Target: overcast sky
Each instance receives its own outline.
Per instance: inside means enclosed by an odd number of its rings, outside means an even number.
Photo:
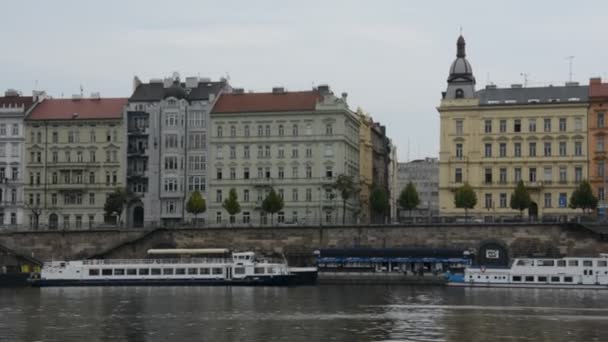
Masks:
[[[568,80],[568,56],[574,56],[573,80],[586,83],[593,75],[608,78],[607,23],[608,2],[602,1],[457,1],[294,1],[151,1],[21,1],[3,1],[0,28],[0,88],[15,88],[29,95],[34,87],[45,90],[55,97],[77,93],[82,85],[86,94],[97,90],[104,96],[130,97],[134,74],[143,80],[167,76],[176,70],[183,76],[198,75],[215,79],[229,74],[232,86],[258,91],[268,91],[274,86],[283,86],[290,90],[305,90],[320,84],[329,84],[337,95],[347,91],[351,109],[362,108],[387,127],[388,134],[398,147],[399,161],[428,156],[438,156],[439,122],[436,108],[446,84],[447,72],[456,52],[456,41],[461,25],[467,42],[467,56],[472,65],[479,90],[489,80],[501,86],[524,82],[521,73],[528,73],[528,85],[560,84]]]

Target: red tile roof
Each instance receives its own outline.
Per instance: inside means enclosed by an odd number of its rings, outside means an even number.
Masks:
[[[25,111],[26,110],[30,108],[30,107],[33,103],[33,97],[31,96],[3,96],[5,97],[0,97],[0,108],[5,107],[21,107],[23,106]]]
[[[47,99],[36,106],[27,119],[28,120],[67,120],[106,119],[118,119],[122,117],[124,107],[127,103],[128,98],[103,98],[99,99]]]
[[[254,112],[270,112],[314,110],[319,96],[318,92],[314,91],[303,91],[299,92],[263,93],[222,94],[213,108],[212,113],[231,113]]]

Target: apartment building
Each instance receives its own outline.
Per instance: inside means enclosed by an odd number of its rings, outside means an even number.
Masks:
[[[417,209],[410,212],[402,210],[399,211],[400,218],[412,216],[422,217],[437,216],[439,213],[439,162],[437,158],[424,158],[402,163],[398,163],[397,182],[397,198],[405,188],[409,182],[413,183],[419,195],[420,203]]]
[[[208,212],[212,223],[216,225],[239,224],[269,224],[269,216],[261,208],[262,202],[272,187],[284,200],[285,206],[275,217],[275,224],[332,224],[342,220],[343,213],[350,224],[357,219],[358,206],[356,198],[349,200],[344,214],[342,208],[342,201],[332,187],[338,175],[345,174],[357,179],[359,175],[359,118],[348,107],[345,93],[336,98],[328,86],[320,86],[312,91],[289,92],[280,87],[268,93],[244,93],[242,89],[235,89],[233,93],[222,95],[211,112],[210,147],[212,158],[210,169]],[[233,187],[237,192],[242,210],[238,217],[230,218],[221,204]]]
[[[457,43],[457,58],[451,65],[446,90],[438,108],[441,123],[439,196],[441,214],[460,215],[463,211],[454,207],[454,190],[467,182],[474,188],[478,199],[477,206],[472,211],[474,215],[494,217],[519,213],[509,208],[510,197],[518,181],[522,180],[530,192],[533,202],[528,212],[530,216],[564,216],[575,212],[568,207],[570,196],[580,181],[588,176],[587,162],[588,158],[587,123],[588,87],[571,81],[564,86],[528,87],[513,85],[509,88],[499,88],[491,84],[479,91],[475,91],[475,78],[470,64],[466,58],[464,37],[460,36]]]
[[[608,129],[607,117],[608,111],[608,83],[602,83],[601,78],[594,78],[590,79],[589,92],[588,130],[589,168],[589,179],[595,194],[599,200],[598,206],[600,215],[604,217],[607,205],[605,195],[605,190],[608,185],[606,171],[607,153],[608,149],[607,145]]]
[[[127,209],[128,224],[133,227],[152,226],[168,226],[188,222],[193,216],[186,211],[186,202],[193,191],[198,190],[208,199],[208,136],[209,113],[221,92],[229,87],[226,81],[212,82],[209,78],[187,77],[183,83],[177,73],[172,77],[161,79],[153,79],[148,83],[143,83],[136,77],[134,81],[133,94],[129,99],[128,108],[125,114],[127,125],[127,153],[126,157],[128,189],[135,195],[136,199],[130,203]],[[199,214],[199,222],[204,222],[207,217]]]
[[[92,228],[104,222],[104,207],[106,196],[117,188],[124,188],[125,170],[123,160],[125,149],[123,129],[123,111],[127,102],[127,98],[100,98],[98,94],[92,94],[91,98],[83,98],[79,94],[70,99],[45,99],[35,106],[25,120],[25,155],[22,159],[26,164],[25,179],[25,201],[28,208],[27,221],[30,226],[47,227],[51,229],[71,229]]]

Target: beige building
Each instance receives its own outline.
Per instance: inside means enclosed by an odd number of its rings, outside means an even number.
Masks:
[[[470,212],[479,217],[492,217],[511,216],[519,213],[510,208],[510,198],[518,181],[522,180],[530,192],[533,203],[527,214],[532,216],[559,217],[574,213],[568,206],[570,197],[579,182],[587,177],[587,123],[588,87],[572,83],[560,86],[526,88],[519,85],[513,85],[509,88],[501,88],[491,85],[480,91],[475,91],[475,79],[470,65],[465,56],[465,39],[459,37],[457,56],[450,69],[447,89],[438,108],[441,123],[439,197],[439,210],[442,215],[462,215],[464,210],[455,208],[453,191],[468,181],[477,194],[477,206]]]
[[[211,112],[210,139],[210,151],[211,156],[207,208],[208,220],[211,225],[254,225],[271,223],[268,215],[261,210],[262,202],[272,187],[284,200],[284,209],[274,217],[274,223],[280,225],[332,224],[342,222],[343,210],[342,202],[332,187],[338,175],[347,174],[356,178],[359,174],[359,122],[357,116],[348,108],[345,94],[340,97],[334,96],[328,86],[321,86],[311,91],[288,92],[281,88],[274,88],[271,93],[245,93],[240,89],[235,89],[233,93],[221,95]],[[241,212],[233,218],[221,207],[231,188],[237,191]],[[353,223],[358,206],[356,199],[351,199],[346,208],[346,222]]]
[[[361,208],[360,219],[360,223],[370,223],[371,219],[371,214],[370,210],[369,199],[373,183],[373,148],[371,134],[371,126],[373,122],[369,115],[358,108],[357,112],[360,124],[359,131],[359,166],[359,185],[360,191],[359,196],[359,200]]]
[[[124,188],[125,173],[124,163],[126,134],[122,123],[123,113],[127,100],[122,98],[102,98],[96,97],[84,99],[75,95],[75,99],[47,99],[38,104],[25,119],[25,158],[26,167],[25,178],[26,182],[25,189],[26,213],[28,223],[34,227],[37,215],[40,228],[45,227],[52,229],[69,229],[92,228],[104,222],[104,205],[107,195],[117,188]]]

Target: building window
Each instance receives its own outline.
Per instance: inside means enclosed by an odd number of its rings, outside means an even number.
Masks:
[[[580,166],[576,166],[575,169],[575,182],[579,183],[580,182],[583,180],[583,174],[582,167]],[[602,162],[603,164],[603,161]]]
[[[463,157],[463,144],[459,143],[457,143],[456,146],[456,158],[458,159],[462,159]]]
[[[506,143],[500,143],[499,146],[499,156],[502,157],[506,157]]]
[[[492,120],[484,120],[484,132],[487,133],[491,133],[492,131]]]
[[[292,178],[297,179],[298,177],[298,170],[299,170],[298,166],[293,166],[292,169]]]
[[[566,183],[567,181],[567,168],[562,166],[562,167],[559,168],[559,182],[562,183]]]
[[[271,136],[271,129],[270,125],[266,125],[265,128],[265,136],[267,137]]]
[[[551,142],[545,142],[544,145],[544,156],[547,157],[547,156],[551,156],[552,151],[550,150],[552,149]]]
[[[281,137],[285,136],[284,135],[284,126],[281,124],[279,124],[278,129],[278,135]]]
[[[575,156],[582,156],[582,142],[578,141],[575,141]]]
[[[537,179],[536,174],[536,168],[531,167],[530,169],[529,167],[529,181],[532,182],[536,182]]]
[[[270,179],[271,178],[271,174],[270,167],[266,167],[264,171],[265,175],[266,180],[267,179]]]
[[[305,151],[307,159],[308,158],[312,158],[312,149],[313,148],[307,147]]]
[[[216,190],[216,201],[217,203],[221,203],[223,201],[222,196],[222,190]]]
[[[293,124],[292,129],[292,135],[294,136],[298,136],[298,124]]]
[[[233,125],[231,125],[230,128],[230,136],[232,137],[236,137],[236,127]]]
[[[507,206],[507,194],[505,193],[500,193],[499,202],[500,208],[506,208]]]
[[[244,135],[245,137],[249,137],[250,135],[250,129],[249,125],[245,125],[244,128]]]
[[[216,171],[216,179],[221,180],[223,175],[223,172],[221,168],[218,168]]]
[[[270,145],[266,145],[264,151],[265,152],[264,155],[265,158],[271,158],[271,147]]]
[[[292,200],[293,202],[297,202],[298,200],[298,189],[292,189]]]
[[[333,176],[333,167],[331,166],[326,166],[325,177],[328,178],[332,178]]]
[[[312,189],[308,188],[306,190],[306,202],[311,202],[312,200]]]
[[[545,118],[544,121],[544,132],[551,132],[551,119],[549,118]]]
[[[95,194],[93,193],[89,193],[89,204],[91,205],[95,205]]]
[[[598,112],[597,115],[597,128],[603,128],[605,125],[605,117],[604,112]]]
[[[500,133],[506,133],[507,127],[507,121],[505,120],[500,120],[499,123],[499,129]]]
[[[331,124],[326,124],[326,135],[333,135],[333,125]]]
[[[582,129],[582,119],[580,118],[575,118],[575,130],[577,131],[581,131]]]
[[[284,211],[283,213],[282,211],[278,213],[277,218],[277,222],[280,223],[284,223],[285,221],[285,216]]]
[[[463,133],[463,120],[456,120],[455,124],[456,130],[456,135],[462,135]]]
[[[249,202],[250,198],[250,193],[248,189],[244,189],[243,192],[243,202]]]
[[[217,159],[222,159],[223,157],[223,149],[221,145],[220,145],[216,147],[216,155]]]
[[[484,153],[485,157],[492,157],[492,144],[488,143],[487,142],[484,146]]]
[[[514,143],[514,156],[517,157],[521,157],[521,143],[517,142],[518,143]]]
[[[559,196],[559,207],[562,208],[566,208],[567,206],[567,193],[560,193]]]
[[[601,152],[604,151],[604,136],[598,136],[596,142],[596,150]]]
[[[292,158],[299,158],[299,151],[297,147],[294,147],[292,150]],[[333,151],[332,152],[333,154]]]
[[[462,169],[460,168],[456,168],[455,171],[455,183],[462,183],[463,178],[462,175]]]
[[[529,156],[531,157],[535,157],[536,155],[536,143],[532,142],[530,143],[529,144]]]
[[[216,222],[217,224],[221,224],[222,222],[222,214],[219,210],[217,213],[216,211]]]
[[[231,180],[235,180],[236,178],[236,168],[232,167],[231,167],[229,171],[229,175]]]
[[[552,206],[552,198],[551,193],[545,193],[544,196],[544,207],[547,208],[551,208]]]
[[[603,201],[604,201],[604,193],[605,195],[604,189],[603,187],[599,187],[598,190],[598,200]]]
[[[489,184],[493,183],[492,182],[492,169],[490,168],[485,168],[484,175],[484,183]]]
[[[221,126],[217,126],[216,131],[217,138],[218,137],[223,137],[223,127]]]
[[[51,195],[51,204],[53,205],[57,205],[57,195],[58,194],[54,193],[52,194]],[[34,198],[30,197],[30,201],[32,202],[33,205],[33,199]]]
[[[566,118],[559,118],[559,131],[561,132],[565,132],[567,129],[567,122]]]
[[[514,181],[517,182],[521,181],[522,179],[522,169],[518,167],[514,168]]]
[[[261,137],[263,136],[263,127],[262,125],[258,125],[258,136]]]
[[[514,132],[521,132],[521,120],[519,119],[515,119],[514,122]]]
[[[230,146],[229,149],[230,159],[236,159],[236,146]]]
[[[488,193],[486,193],[485,196],[485,208],[487,209],[491,209],[493,207],[492,200],[492,194]]]
[[[566,156],[567,150],[567,146],[566,142],[560,141],[559,144],[559,155],[562,156]]]
[[[311,179],[312,177],[312,167],[310,166],[306,166],[306,177],[307,179]]]
[[[507,182],[508,177],[507,176],[507,169],[505,168],[500,168],[499,173],[499,180],[501,184],[506,184]]]
[[[245,179],[249,179],[250,177],[250,172],[249,167],[244,167],[243,172],[243,178]]]
[[[245,145],[244,147],[243,145],[243,155],[244,159],[249,159],[250,157],[250,147],[249,145]]]
[[[544,171],[543,181],[548,182],[552,182],[552,168],[550,167],[546,167],[545,166]]]
[[[243,212],[242,218],[242,222],[245,224],[251,223],[250,222],[250,213],[248,212]]]
[[[536,132],[536,119],[530,119],[529,122],[529,132]]]
[[[455,97],[456,99],[460,99],[464,98],[464,92],[461,88],[457,88],[459,89],[456,89],[455,93]]]
[[[279,168],[278,166],[278,178],[280,179],[284,179],[284,167],[280,166]]]

